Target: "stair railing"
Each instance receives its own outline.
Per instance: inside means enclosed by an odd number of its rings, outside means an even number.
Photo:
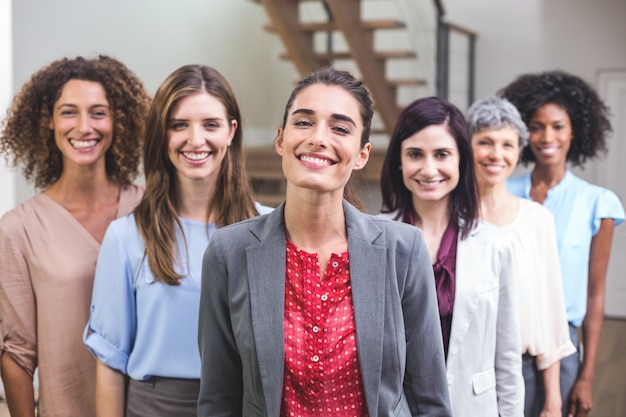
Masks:
[[[436,8],[437,14],[436,65],[436,92],[437,96],[447,99],[449,98],[450,72],[450,33],[455,32],[467,38],[468,43],[467,64],[468,68],[467,77],[467,106],[471,105],[475,98],[475,61],[476,33],[454,24],[444,21],[445,12],[443,7],[442,0],[433,0]]]

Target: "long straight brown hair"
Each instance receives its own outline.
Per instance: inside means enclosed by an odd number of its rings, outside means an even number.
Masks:
[[[237,126],[233,139],[222,162],[219,175],[207,208],[206,217],[207,223],[211,213],[218,227],[237,222],[258,215],[249,181],[245,172],[242,145],[242,122],[238,105],[234,94],[228,82],[218,71],[211,67],[198,65],[187,65],[178,69],[168,76],[157,91],[148,114],[144,144],[144,168],[146,184],[145,192],[141,201],[134,212],[138,229],[144,241],[149,267],[155,279],[160,280],[170,285],[178,285],[182,276],[176,270],[175,266],[181,262],[182,248],[176,248],[176,229],[184,234],[178,215],[176,204],[176,170],[168,156],[167,125],[172,109],[182,98],[205,92],[220,100],[225,107],[228,121],[237,120]]]

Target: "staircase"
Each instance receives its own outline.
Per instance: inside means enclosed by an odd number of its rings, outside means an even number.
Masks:
[[[448,96],[450,41],[448,35],[450,31],[459,32],[470,40],[470,51],[473,47],[475,34],[462,28],[443,21],[444,12],[441,0],[413,2],[413,8],[431,4],[432,28],[425,27],[424,22],[411,21],[412,25],[408,29],[405,22],[394,18],[384,18],[375,13],[363,18],[376,2],[376,11],[386,8],[391,9],[408,0],[251,0],[264,7],[270,22],[264,29],[278,35],[286,51],[280,58],[291,60],[302,77],[324,66],[333,66],[350,70],[366,84],[373,98],[375,109],[372,131],[372,135],[387,137],[391,134],[403,106],[418,97],[428,95]],[[247,148],[246,166],[258,202],[274,207],[284,199],[285,184],[280,161],[273,148]],[[376,36],[388,34],[392,36],[404,31],[407,38],[415,39],[415,26],[422,31],[431,31],[433,47],[426,51],[426,56],[433,55],[432,67],[418,59],[415,48],[395,46],[403,42],[391,42],[392,48],[381,49],[377,44]],[[386,150],[382,147],[374,146],[367,166],[358,177],[361,181],[362,196],[363,201],[371,200],[367,194],[378,193],[380,171]],[[470,103],[473,98],[473,50],[469,54],[468,99]],[[414,19],[423,12],[408,11],[399,17]],[[419,67],[421,61],[422,70],[394,71],[398,66]],[[316,7],[321,11],[314,20],[304,12]],[[377,212],[380,207],[366,207],[366,211]],[[421,94],[415,94],[414,87],[422,89]],[[399,72],[413,76],[394,76]],[[345,62],[350,62],[355,69],[351,69]],[[421,79],[415,74],[426,74]],[[411,94],[406,97],[406,86]]]
[[[283,57],[291,60],[302,77],[321,67],[331,65],[337,60],[352,60],[359,70],[361,79],[368,87],[375,103],[376,110],[383,126],[379,131],[390,134],[396,122],[401,109],[397,102],[398,88],[406,86],[417,86],[425,84],[425,80],[417,78],[388,78],[386,74],[386,66],[389,60],[408,59],[416,59],[416,52],[408,50],[375,50],[374,37],[376,31],[396,30],[405,28],[405,24],[400,21],[388,19],[362,20],[361,0],[314,0],[322,5],[327,13],[327,20],[320,22],[305,22],[300,15],[300,3],[307,2],[312,4],[313,0],[253,0],[264,6],[271,23],[266,29],[277,34],[286,48],[286,52]],[[330,36],[334,33],[340,33],[347,46],[347,51],[333,51],[331,47],[324,51],[317,50],[315,46],[315,35],[321,33]]]

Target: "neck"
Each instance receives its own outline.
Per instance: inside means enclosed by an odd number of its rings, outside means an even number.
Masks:
[[[541,183],[545,185],[549,188],[551,188],[558,184],[564,177],[566,173],[567,169],[566,164],[552,165],[541,165],[536,163],[532,171],[531,176],[531,180],[533,185]]]
[[[505,182],[495,184],[478,184],[479,193],[481,208],[481,218],[486,221],[501,227],[509,224],[514,220],[517,215],[518,199],[507,191]]]
[[[433,202],[413,199],[413,207],[417,215],[415,221],[415,226],[419,227],[426,234],[431,235],[442,235],[450,221],[450,215],[448,206],[449,198],[446,198],[442,200]]]
[[[487,207],[493,209],[498,208],[510,195],[506,189],[505,183],[491,184],[484,184],[478,183],[479,199],[480,199],[481,207]]]
[[[309,190],[291,190],[288,185],[284,212],[286,235],[296,246],[308,252],[317,253],[324,247],[333,246],[342,242],[347,242],[347,236],[342,193],[319,193]]]
[[[120,185],[114,182],[107,177],[104,169],[95,169],[92,167],[81,167],[69,166],[63,170],[59,179],[48,188],[45,193],[54,199],[66,206],[99,204],[113,199],[118,200]]]
[[[186,219],[194,221],[203,222],[207,222],[207,213],[209,202],[215,186],[214,182],[203,181],[199,180],[182,180],[178,179],[177,182],[176,208],[179,216]],[[212,214],[209,214],[209,222],[214,221]]]

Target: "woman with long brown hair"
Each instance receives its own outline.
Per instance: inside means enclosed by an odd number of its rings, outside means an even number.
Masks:
[[[97,265],[90,320],[86,329],[85,342],[98,359],[97,385],[97,407],[99,416],[195,416],[200,374],[200,360],[197,344],[197,329],[201,260],[210,235],[218,228],[270,210],[255,204],[245,173],[242,158],[242,122],[235,96],[227,81],[219,72],[209,66],[189,65],[175,70],[158,89],[148,115],[144,155],[146,190],[143,198],[134,213],[113,223],[107,232]],[[125,376],[130,378],[126,389]]]

